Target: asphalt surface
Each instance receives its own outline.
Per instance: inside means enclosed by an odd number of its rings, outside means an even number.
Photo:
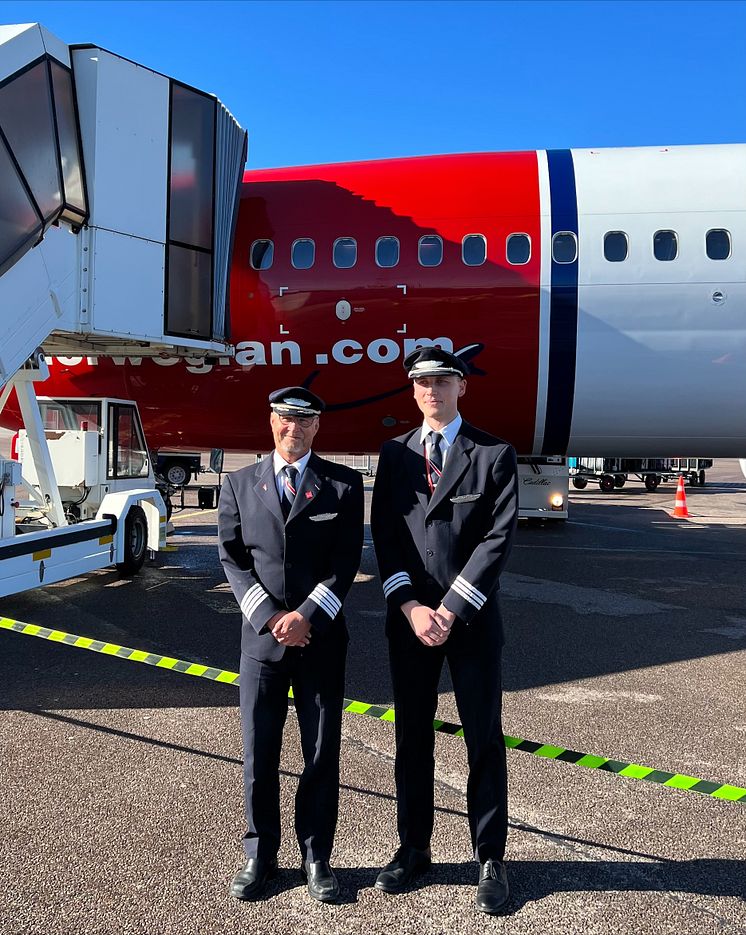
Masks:
[[[5,935],[296,933],[624,933],[707,935],[746,932],[746,803],[733,803],[509,751],[511,828],[507,855],[512,897],[506,917],[488,918],[473,908],[477,868],[471,858],[465,813],[466,761],[463,741],[438,734],[434,869],[415,890],[397,897],[373,890],[375,874],[396,849],[392,725],[352,714],[344,718],[340,820],[334,858],[344,897],[336,907],[310,901],[298,875],[291,808],[301,762],[295,717],[287,718],[281,778],[284,830],[280,873],[261,903],[239,903],[228,897],[227,885],[242,859],[241,750],[236,688],[7,632],[0,632],[0,789],[4,818],[0,860],[0,931]],[[746,485],[735,461],[717,462],[705,488],[687,488],[691,520],[673,520],[674,485],[649,493],[636,481],[606,496],[594,488],[572,492],[571,521],[550,528],[522,525],[502,588],[507,640],[504,661],[504,728],[510,735],[746,787]],[[190,508],[174,516],[176,551],[161,554],[132,581],[106,570],[1,601],[0,615],[236,671],[238,663],[240,614],[217,562],[215,514]],[[346,695],[362,701],[392,703],[382,626],[383,604],[371,546],[367,543],[360,573],[346,606],[351,634]],[[449,679],[443,676],[439,718],[458,721]]]

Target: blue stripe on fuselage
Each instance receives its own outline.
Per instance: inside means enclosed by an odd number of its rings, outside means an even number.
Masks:
[[[566,453],[571,427],[575,384],[578,313],[578,257],[573,263],[561,264],[551,260],[550,334],[547,391],[547,401],[542,454],[559,455]],[[551,206],[551,237],[561,231],[570,231],[578,235],[577,197],[573,159],[570,150],[547,150]]]

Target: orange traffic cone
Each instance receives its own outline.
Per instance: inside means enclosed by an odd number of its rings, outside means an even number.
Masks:
[[[676,518],[688,518],[690,515],[687,506],[685,490],[685,483],[683,475],[680,475],[678,481],[674,510],[672,516]]]

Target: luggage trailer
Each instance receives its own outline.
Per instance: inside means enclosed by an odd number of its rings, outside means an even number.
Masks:
[[[647,458],[641,459],[619,458],[568,458],[569,472],[573,487],[581,490],[587,487],[589,481],[597,483],[601,491],[610,492],[623,487],[631,476],[643,482],[648,491],[655,491],[662,482],[677,480],[682,474],[690,486],[704,486],[706,482],[706,470],[712,468],[713,463],[712,459],[691,458]]]

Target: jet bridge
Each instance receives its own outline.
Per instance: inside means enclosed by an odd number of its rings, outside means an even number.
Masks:
[[[227,304],[229,267],[246,147],[246,134],[216,98],[96,46],[67,46],[40,25],[0,26],[0,381],[1,388],[41,344],[48,354],[95,355],[125,354],[154,355],[230,354]]]
[[[94,45],[67,45],[39,25],[0,26],[0,412],[14,388],[25,424],[31,481],[22,476],[17,463],[0,461],[0,566],[16,568],[0,579],[0,595],[111,563],[130,568],[141,561],[146,541],[151,549],[164,543],[165,508],[146,458],[136,480],[101,484],[102,500],[95,519],[82,521],[62,501],[33,384],[48,375],[45,355],[225,356],[231,354],[228,306],[229,270],[247,142],[245,132],[217,98]],[[80,542],[98,541],[97,548],[80,558]],[[32,499],[26,507],[13,491],[22,487]],[[25,510],[34,514],[34,522],[17,518]]]

